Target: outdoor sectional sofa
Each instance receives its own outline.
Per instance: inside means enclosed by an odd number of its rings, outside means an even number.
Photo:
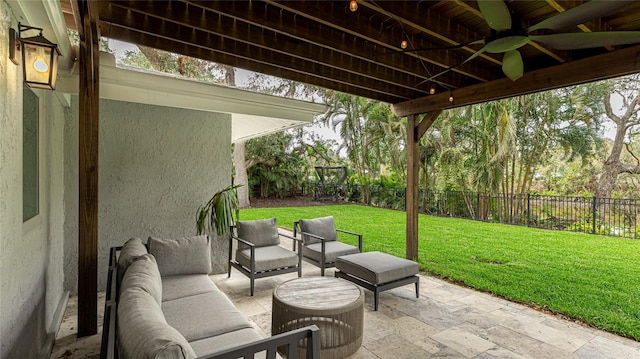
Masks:
[[[278,346],[295,352],[299,343],[307,343],[307,358],[319,358],[319,332],[317,326],[311,326],[263,339],[260,334],[232,303],[225,294],[218,289],[208,275],[211,269],[209,236],[198,236],[171,240],[159,239],[150,237],[146,245],[138,238],[129,239],[122,247],[111,247],[102,341],[101,358],[249,358],[258,357],[275,358]]]

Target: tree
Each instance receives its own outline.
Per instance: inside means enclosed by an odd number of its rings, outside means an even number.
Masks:
[[[628,142],[629,138],[628,133],[635,134],[638,130],[640,123],[640,75],[636,74],[631,76],[620,78],[604,82],[609,90],[603,100],[607,117],[615,123],[616,131],[611,151],[604,163],[602,173],[599,180],[597,189],[596,196],[602,198],[606,198],[610,197],[615,187],[618,176],[623,173],[634,174],[640,174],[640,162],[637,155],[633,152]],[[623,160],[622,155],[623,148],[635,159],[636,164],[627,163]],[[614,110],[614,101],[621,101],[621,106]]]

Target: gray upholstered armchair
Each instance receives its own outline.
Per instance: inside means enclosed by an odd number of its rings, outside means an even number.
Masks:
[[[254,296],[254,283],[256,279],[297,271],[300,278],[301,274],[301,252],[296,253],[279,245],[281,236],[292,239],[295,243],[301,240],[278,232],[275,218],[260,220],[238,221],[236,225],[232,230],[232,238],[229,244],[229,261],[228,274],[230,278],[232,266],[250,278],[250,295]],[[233,241],[237,242],[237,248],[233,257]]]
[[[335,267],[335,259],[340,256],[362,252],[362,235],[357,233],[339,229],[336,229],[333,216],[329,216],[312,219],[304,219],[294,222],[294,237],[297,237],[297,233],[301,234],[302,243],[300,243],[301,249],[297,251],[302,254],[302,259],[321,268],[321,275],[324,276],[325,268]],[[344,233],[358,237],[358,246],[357,247],[338,241],[338,232]]]

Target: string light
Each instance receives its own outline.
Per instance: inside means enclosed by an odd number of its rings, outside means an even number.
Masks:
[[[351,0],[349,4],[349,9],[353,12],[354,12],[358,9],[358,5],[356,0]]]
[[[407,41],[406,40],[402,40],[400,47],[403,49],[406,49],[408,45]]]
[[[453,103],[454,99],[452,92],[450,92],[450,94],[449,99],[448,99],[450,103]]]
[[[434,93],[435,95],[436,90],[435,85],[432,84],[429,89],[429,94],[433,95]]]

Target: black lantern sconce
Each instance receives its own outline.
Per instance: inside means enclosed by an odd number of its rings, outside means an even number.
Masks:
[[[28,87],[55,90],[58,66],[58,59],[60,52],[56,44],[51,42],[42,35],[43,29],[19,24],[19,29],[17,33],[13,28],[9,30],[10,40],[9,58],[14,64],[18,65],[22,62],[24,78],[24,82]],[[32,30],[39,30],[39,34],[35,36],[23,38],[21,33]],[[22,52],[22,58],[20,61],[18,52]]]

